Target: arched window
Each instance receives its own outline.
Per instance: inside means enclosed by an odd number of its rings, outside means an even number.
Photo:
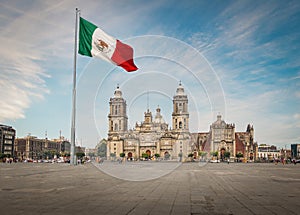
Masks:
[[[119,124],[115,123],[115,129],[113,130],[118,131],[118,125]]]
[[[182,127],[182,122],[180,120],[179,125],[180,130]]]

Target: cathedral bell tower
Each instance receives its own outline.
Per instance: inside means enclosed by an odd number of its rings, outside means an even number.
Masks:
[[[173,131],[178,132],[189,132],[189,121],[188,104],[188,100],[187,96],[184,91],[184,89],[181,83],[181,81],[176,91],[176,95],[173,98],[173,104],[172,123],[172,127]]]
[[[108,116],[109,126],[108,131],[108,135],[109,137],[114,134],[121,134],[128,130],[128,118],[126,112],[126,102],[124,98],[122,97],[122,93],[118,85],[117,88],[114,93],[114,97],[110,99],[109,106],[110,104],[110,111]]]

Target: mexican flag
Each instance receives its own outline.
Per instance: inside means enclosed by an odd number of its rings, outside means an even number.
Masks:
[[[79,36],[79,49],[78,53],[82,55],[93,57],[95,56],[122,67],[128,72],[135,71],[138,69],[135,65],[133,59],[133,49],[129,45],[125,44],[118,40],[107,34],[96,26],[95,25],[80,17]]]

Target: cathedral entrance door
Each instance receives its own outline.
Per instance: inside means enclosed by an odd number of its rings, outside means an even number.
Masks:
[[[253,153],[250,153],[250,160],[253,160]]]
[[[151,158],[151,152],[152,151],[148,150],[147,149],[146,154],[148,154],[148,158]]]
[[[164,159],[166,159],[166,160],[170,158],[170,155],[168,151],[167,150],[164,154]]]
[[[132,160],[132,152],[128,152],[128,156],[127,154],[129,160]]]
[[[223,147],[220,152],[220,158],[223,162],[225,158],[225,153],[226,151]]]

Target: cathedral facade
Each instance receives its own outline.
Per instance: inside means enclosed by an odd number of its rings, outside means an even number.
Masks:
[[[255,151],[253,140],[254,135],[253,128],[249,125],[246,132],[235,132],[235,128],[234,124],[226,124],[219,115],[216,121],[210,127],[210,131],[205,133],[190,133],[189,126],[188,98],[184,91],[184,88],[180,82],[173,99],[172,126],[170,127],[164,120],[161,114],[161,109],[157,107],[155,115],[148,109],[144,114],[144,119],[141,123],[137,123],[133,129],[128,129],[128,120],[126,102],[122,95],[122,91],[117,87],[109,103],[110,108],[108,116],[108,122],[107,157],[118,157],[122,154],[128,159],[140,159],[146,156],[150,158],[156,156],[168,159],[185,159],[192,154],[194,158],[198,158],[201,151],[206,151],[209,158],[213,152],[218,152],[219,157],[223,159],[225,155],[229,153],[230,158],[234,158],[237,153],[241,153],[245,157],[254,159]]]

